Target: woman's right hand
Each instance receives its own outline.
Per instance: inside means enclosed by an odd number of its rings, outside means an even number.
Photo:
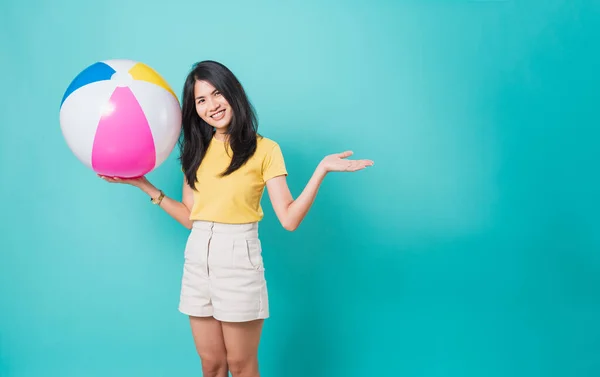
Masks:
[[[140,189],[148,195],[153,198],[155,198],[159,196],[161,192],[151,183],[148,180],[145,176],[140,177],[136,178],[122,178],[106,176],[98,174],[99,177],[108,182],[111,183],[129,184]]]
[[[99,177],[106,181],[110,183],[115,183],[128,184],[136,187],[141,188],[149,183],[145,176],[140,177],[136,178],[125,178],[111,177],[98,174]]]

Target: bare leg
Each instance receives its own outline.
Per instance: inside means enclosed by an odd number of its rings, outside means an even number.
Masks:
[[[230,371],[233,377],[260,377],[258,365],[258,350],[264,319],[254,321],[237,323],[231,322],[222,322],[222,326],[227,354],[227,360]]]
[[[204,377],[228,377],[228,371],[226,351],[221,323],[212,317],[194,317],[190,316],[190,323],[196,349],[201,360],[202,370]]]

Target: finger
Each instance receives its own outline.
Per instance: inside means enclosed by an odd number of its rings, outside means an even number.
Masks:
[[[366,164],[362,161],[358,161],[355,165],[355,171],[364,169],[366,166]]]
[[[347,165],[345,170],[350,172],[358,170],[360,167],[360,162],[358,161],[349,161]]]
[[[351,151],[345,151],[336,155],[338,156],[336,157],[342,158],[346,158],[352,155],[354,153]]]
[[[354,160],[351,166],[350,164],[349,171],[356,171],[364,169],[368,166],[370,166],[373,164],[368,160],[356,160],[355,162]]]
[[[116,182],[114,178],[106,176],[99,175],[101,179],[105,180],[105,181],[110,183],[114,183]]]

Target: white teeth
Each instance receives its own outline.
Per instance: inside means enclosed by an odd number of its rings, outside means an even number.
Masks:
[[[221,118],[224,114],[225,109],[218,112],[219,113],[214,114],[211,116],[213,119],[217,119]]]

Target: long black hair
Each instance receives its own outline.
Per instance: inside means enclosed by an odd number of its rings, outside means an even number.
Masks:
[[[228,175],[241,167],[256,151],[258,131],[257,133],[258,124],[254,109],[247,96],[243,87],[234,74],[221,63],[209,60],[200,62],[194,64],[185,81],[183,90],[182,117],[182,136],[179,141],[181,166],[188,183],[194,190],[197,179],[197,171],[204,157],[215,131],[213,127],[200,118],[196,110],[194,87],[196,81],[207,81],[212,85],[222,94],[229,104],[232,110],[232,119],[227,131],[229,146],[232,152],[232,158],[229,166],[222,174],[222,176]]]

